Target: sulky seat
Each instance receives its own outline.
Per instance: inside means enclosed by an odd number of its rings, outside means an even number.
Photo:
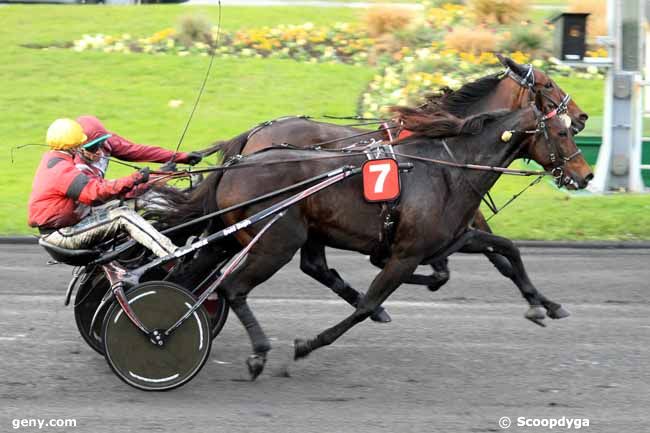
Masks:
[[[102,251],[86,249],[77,250],[62,248],[47,242],[43,239],[39,239],[39,243],[49,254],[55,261],[74,266],[83,266],[98,258],[102,253]]]

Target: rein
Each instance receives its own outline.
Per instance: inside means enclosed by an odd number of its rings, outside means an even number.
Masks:
[[[541,175],[536,178],[519,192],[515,194],[500,208],[495,210],[491,209],[493,213],[490,217],[485,220],[488,222],[495,216],[509,205],[531,187],[537,184],[545,177]]]
[[[494,172],[507,175],[526,176],[541,176],[550,175],[550,173],[546,171],[525,170],[513,169],[503,167],[483,165],[464,163],[460,163],[446,160],[442,160],[400,153],[401,152],[394,152],[395,156],[400,156],[408,159],[431,163],[438,165],[446,166],[456,168],[472,170]]]
[[[384,127],[374,130],[340,138],[317,143],[309,147],[299,149],[306,150],[321,150],[322,146],[325,145],[340,142],[349,139],[371,135],[381,131],[398,130],[403,127],[400,125],[396,125],[394,126],[388,126]],[[328,151],[334,151],[341,150],[343,149],[324,149]],[[358,145],[362,143],[360,142],[355,144]]]
[[[221,28],[222,9],[221,4],[221,0],[218,0],[218,18],[217,35],[214,49],[212,51],[209,64],[207,69],[196,99],[189,117],[183,130],[176,147],[175,152],[169,162],[174,162],[194,115],[206,86],[213,64],[216,54],[217,48],[219,47]]]

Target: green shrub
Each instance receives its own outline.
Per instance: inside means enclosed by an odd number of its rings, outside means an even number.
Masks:
[[[468,2],[468,7],[475,16],[478,22],[494,23],[501,25],[511,23],[525,16],[530,4],[525,0],[472,0]]]
[[[515,27],[509,38],[503,40],[500,46],[501,51],[512,52],[518,51],[527,53],[532,57],[536,57],[537,54],[544,49],[548,40],[550,40],[551,35],[543,29],[531,26]]]
[[[423,24],[412,28],[408,28],[395,32],[394,35],[402,44],[404,46],[416,47],[423,46],[430,46],[431,43],[440,39],[440,33],[427,24]]]
[[[385,34],[390,34],[405,29],[413,22],[414,18],[413,12],[404,8],[396,7],[373,7],[364,15],[363,20],[367,31],[370,36],[375,37]]]
[[[484,52],[492,52],[496,49],[499,39],[497,34],[492,30],[486,27],[481,26],[472,28],[466,27],[456,27],[445,36],[444,40],[446,47],[457,50],[461,52],[466,52],[476,54],[480,54]]]
[[[212,25],[207,17],[203,15],[192,14],[183,16],[179,19],[178,26],[178,30],[176,38],[182,45],[189,46],[196,42],[200,42],[210,44],[212,43]]]

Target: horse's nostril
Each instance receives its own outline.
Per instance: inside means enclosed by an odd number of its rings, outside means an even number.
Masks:
[[[585,113],[584,113],[579,116],[580,120],[584,121],[588,120],[589,116]]]
[[[593,179],[594,177],[593,173],[589,173],[586,177],[585,175],[585,180],[587,183]]]

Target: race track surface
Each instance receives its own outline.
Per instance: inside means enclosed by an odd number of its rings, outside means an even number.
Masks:
[[[163,393],[147,393],[130,388],[114,376],[104,359],[89,349],[77,334],[71,307],[62,306],[71,267],[45,265],[47,258],[38,246],[0,245],[0,431],[40,431],[29,427],[13,430],[13,419],[76,419],[77,428],[44,427],[41,431],[74,432],[383,432],[500,432],[499,418],[509,416],[513,425],[506,431],[521,432],[567,431],[567,427],[517,427],[517,417],[590,419],[586,432],[649,432],[650,428],[650,250],[573,250],[532,248],[521,250],[532,280],[543,293],[567,307],[573,315],[542,328],[522,319],[526,306],[513,283],[501,277],[484,256],[456,255],[451,258],[451,282],[435,294],[419,286],[401,286],[386,305],[394,321],[389,324],[362,323],[335,343],[296,363],[291,360],[294,337],[311,337],[345,317],[351,310],[328,290],[299,272],[296,260],[252,294],[251,306],[275,345],[265,371],[256,382],[249,382],[244,362],[250,347],[244,330],[233,315],[214,343],[211,358],[197,377],[183,388]],[[364,289],[377,272],[362,255],[338,252],[330,254],[330,263],[357,288]]]

